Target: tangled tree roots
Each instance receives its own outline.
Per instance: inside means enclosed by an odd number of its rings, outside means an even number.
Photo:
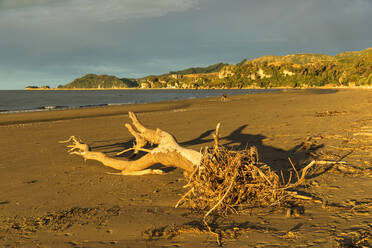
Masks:
[[[232,151],[220,146],[215,146],[215,149],[205,149],[203,156],[202,161],[188,177],[188,184],[184,186],[189,189],[187,193],[183,195],[175,207],[184,204],[205,213],[205,218],[213,211],[220,215],[226,215],[230,213],[235,213],[253,207],[263,207],[286,206],[298,198],[296,194],[287,190],[297,186],[303,182],[307,171],[314,163],[314,161],[304,168],[300,177],[299,173],[295,170],[297,177],[297,183],[291,183],[291,175],[287,183],[284,183],[284,179],[279,177],[268,165],[258,162],[258,153],[255,147],[246,150],[238,151]]]

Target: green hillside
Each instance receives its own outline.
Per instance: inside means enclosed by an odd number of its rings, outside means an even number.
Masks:
[[[356,51],[344,52],[337,55],[334,57],[341,63],[353,63],[353,61],[358,60],[356,59],[371,57],[372,55],[372,47],[361,51]]]
[[[193,67],[186,69],[178,71],[171,71],[168,73],[173,74],[179,74],[183,75],[192,74],[197,74],[206,73],[219,72],[226,64],[222,63],[218,63],[218,64],[211,65],[206,67]]]
[[[320,62],[333,62],[337,60],[334,57],[326,55],[316,54],[293,54],[295,55],[277,56],[271,55],[265,56],[251,60],[252,61],[247,61],[246,64],[251,63],[265,63],[263,62],[272,63],[288,63],[305,65],[306,64]]]
[[[126,88],[137,87],[137,85],[136,81],[124,78],[120,79],[115,76],[104,75],[88,74],[84,76],[76,79],[67,85],[61,86],[59,88],[107,88],[109,89],[112,88]]]
[[[235,66],[231,71],[229,76],[215,80],[214,83],[217,87],[294,87],[304,87],[323,86],[327,85],[334,86],[355,86],[372,85],[372,47],[365,50],[350,52],[346,52],[333,56],[314,54],[298,54],[282,56],[264,56],[256,59],[243,61]]]
[[[281,56],[270,55],[250,60],[246,59],[234,65],[220,63],[205,67],[194,67],[161,75],[152,75],[137,79],[119,78],[113,76],[89,74],[76,80],[60,88],[129,88],[133,87],[146,88],[189,88],[193,89],[198,88],[239,88],[260,87],[264,88],[273,87],[308,87],[331,86],[355,86],[372,85],[372,47],[361,51],[345,52],[332,56],[317,54],[297,54]]]

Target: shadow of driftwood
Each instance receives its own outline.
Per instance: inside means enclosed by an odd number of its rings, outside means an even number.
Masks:
[[[315,151],[324,146],[322,145],[316,145],[305,141],[300,143],[289,150],[285,150],[275,147],[263,144],[263,140],[268,137],[259,134],[255,135],[243,133],[243,131],[248,125],[242,125],[226,136],[220,137],[220,143],[232,150],[242,150],[253,146],[257,147],[259,155],[261,161],[271,166],[275,171],[285,171],[292,168],[288,158],[290,158],[296,164],[297,169],[301,169],[311,158],[310,153]],[[212,133],[216,130],[212,129],[202,133],[200,136],[194,139],[180,143],[181,146],[202,145],[213,145]]]
[[[334,164],[330,164],[325,166],[322,171],[313,174],[308,177],[309,178],[315,178],[324,174],[335,167],[336,165],[335,163]],[[335,162],[340,162],[341,161],[345,158],[349,156],[349,155],[353,153],[353,151],[350,151],[348,152],[342,156],[338,158]]]
[[[95,150],[97,149],[102,151],[103,153],[108,154],[115,154],[124,150],[125,149],[132,147],[135,141],[135,139],[130,139],[130,140],[123,142],[119,142],[111,144],[100,145],[92,146],[91,149]],[[102,142],[100,141],[96,141],[95,143]]]
[[[195,138],[191,140],[179,143],[182,146],[186,146],[199,145],[209,143],[212,141],[213,141],[212,134],[216,130],[212,129],[204,132],[196,138]]]

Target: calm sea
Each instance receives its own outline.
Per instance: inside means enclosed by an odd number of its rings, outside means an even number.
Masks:
[[[62,90],[58,91],[48,90],[44,91],[38,90],[34,91],[20,90],[0,90],[0,113],[10,113],[32,111],[45,111],[57,109],[82,108],[98,106],[147,103],[175,100],[212,97],[224,94],[229,95],[237,95],[250,94],[273,91],[275,90],[247,89],[241,89],[239,90],[95,90],[91,91],[87,90]]]

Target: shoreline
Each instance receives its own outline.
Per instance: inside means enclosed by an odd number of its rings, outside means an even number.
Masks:
[[[70,104],[70,102],[62,100],[64,96],[68,99],[69,95],[67,94],[62,94],[59,97],[60,100],[55,101],[54,95],[49,96],[49,100],[44,102],[39,105],[34,105],[33,108],[24,104],[22,106],[18,106],[19,109],[6,109],[6,103],[4,102],[3,109],[0,109],[0,115],[34,112],[44,112],[68,110],[94,108],[100,107],[123,106],[137,104],[160,103],[167,101],[174,102],[174,101],[198,99],[214,97],[221,97],[222,93],[223,93],[229,96],[236,95],[253,94],[276,91],[280,91],[280,89],[226,89],[216,90],[194,91],[187,90],[185,91],[181,90],[173,91],[176,95],[171,95],[167,97],[168,90],[157,89],[153,90],[150,89],[143,91],[133,89],[124,94],[130,94],[132,95],[127,95],[123,98],[119,96],[123,96],[118,93],[114,93],[114,99],[109,100],[109,98],[103,99],[100,94],[94,95],[92,97],[101,97],[100,100],[91,99],[90,101],[82,101],[78,104]],[[161,91],[163,94],[156,95],[157,91]],[[29,97],[28,98],[28,103],[34,99]],[[79,101],[79,96],[75,95],[75,99]],[[42,97],[46,97],[49,95],[39,95]],[[83,98],[87,95],[85,94],[80,96]],[[41,90],[35,90],[38,92],[44,92]],[[155,97],[151,98],[154,92]],[[130,93],[136,91],[134,95]],[[54,92],[53,90],[47,90]],[[95,93],[95,90],[91,91]]]
[[[61,109],[38,111],[34,111],[9,113],[4,113],[0,114],[0,126],[8,125],[33,123],[38,122],[42,122],[77,119],[84,118],[89,118],[107,116],[113,116],[126,114],[133,109],[137,112],[141,113],[176,109],[181,108],[187,105],[187,100],[180,100],[176,101],[166,101],[153,103],[133,104],[113,105],[76,108]],[[195,99],[190,99],[189,101],[197,100]]]
[[[233,88],[229,89],[174,89],[166,88],[144,89],[131,88],[129,89],[31,89],[31,91],[92,91],[102,91],[106,90],[110,91],[121,90],[142,90],[146,91],[155,90],[193,90],[197,91],[204,90],[215,90],[219,91],[230,90],[255,90],[259,91],[261,90],[270,92],[270,90],[282,92],[295,91],[318,90],[371,90],[372,86],[362,86],[358,87],[317,87],[295,88],[282,87],[264,88],[247,88],[237,89]],[[44,112],[63,111],[83,109],[100,108],[108,108],[118,106],[122,106],[139,104],[160,103],[168,101],[172,102],[177,101],[198,99],[202,99],[203,97],[199,98],[191,98],[168,100],[163,100],[151,102],[135,103],[127,102],[129,103],[96,103],[77,106],[59,105],[53,105],[53,104],[36,107],[32,109],[26,109],[12,110],[0,109],[0,115],[10,115],[26,113]],[[218,96],[208,96],[205,98],[216,97],[220,97]],[[255,94],[262,93],[268,93],[266,92],[255,92]],[[230,97],[233,95],[227,95]]]
[[[212,97],[173,100],[146,103],[124,104],[111,104],[81,107],[63,108],[59,109],[25,110],[10,112],[0,112],[0,126],[8,125],[23,124],[39,122],[66,120],[82,118],[87,118],[103,116],[108,116],[125,115],[129,111],[141,113],[180,109],[203,101],[221,102],[221,96],[210,96]],[[229,100],[228,101],[243,97],[248,97],[254,95],[260,95],[265,94],[265,95],[289,93],[293,92],[304,93],[312,93],[317,94],[326,93],[330,90],[334,91],[343,90],[361,90],[363,91],[367,89],[351,88],[306,88],[304,89],[290,88],[288,88],[270,92],[258,92],[253,94],[233,95],[228,96]]]
[[[259,90],[260,89],[264,90],[267,89],[372,89],[372,85],[369,85],[365,86],[333,86],[311,87],[272,87],[268,88],[254,87],[230,88],[194,88],[196,89],[191,88],[187,89],[183,88],[48,88],[35,88],[37,89],[31,88],[25,88],[22,90],[33,91],[46,91],[53,90],[51,91],[77,90],[90,90],[94,91],[105,90],[226,90],[255,89]]]
[[[171,91],[175,90],[184,91],[196,91],[194,92],[211,90],[220,91],[226,91],[250,90],[257,90],[257,93],[262,93],[259,91],[281,91],[286,92],[286,91],[309,90],[328,90],[353,89],[357,90],[359,89],[364,90],[368,90],[372,89],[372,86],[361,86],[359,87],[313,87],[293,88],[283,87],[261,88],[245,88],[213,89],[182,89],[160,88],[155,88],[141,89],[137,88],[119,89],[89,89],[85,88],[73,89],[34,89],[26,90],[28,89],[20,90],[8,90],[11,91],[107,91],[124,91],[126,90],[131,91],[135,90],[142,91],[149,91],[153,90],[155,91],[160,90]],[[129,102],[127,103],[104,103],[90,104],[78,106],[71,107],[67,106],[55,105],[50,105],[40,106],[40,108],[19,110],[0,110],[0,114],[10,112],[20,112],[24,111],[28,112],[39,111],[51,111],[64,109],[71,109],[80,108],[109,106],[116,105],[121,105],[134,104]],[[151,102],[138,103],[138,104],[151,103]],[[175,99],[176,102],[179,99]],[[53,109],[54,106],[57,109]],[[210,97],[215,97],[213,96],[207,96]],[[7,91],[6,89],[2,91]],[[181,100],[188,99],[186,98]]]

